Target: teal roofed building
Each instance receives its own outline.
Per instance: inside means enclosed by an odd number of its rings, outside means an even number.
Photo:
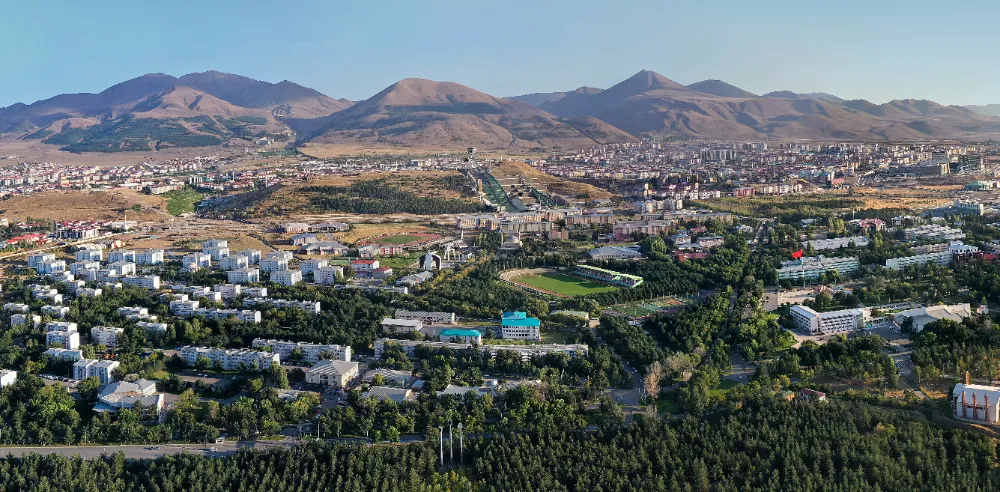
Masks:
[[[541,340],[540,329],[540,319],[533,317],[528,317],[526,312],[504,312],[501,321],[501,338],[506,339],[533,340]]]
[[[439,334],[439,341],[446,342],[451,342],[456,341],[459,343],[467,343],[480,345],[482,342],[482,335],[480,331],[472,329],[465,329],[452,328],[443,330]]]

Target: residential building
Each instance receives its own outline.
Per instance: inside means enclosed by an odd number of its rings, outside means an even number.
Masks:
[[[316,234],[308,233],[300,233],[292,236],[289,240],[289,244],[297,246],[301,246],[317,242],[319,239]]]
[[[96,344],[102,344],[108,347],[116,347],[118,339],[123,333],[125,329],[121,328],[104,326],[96,326],[91,328],[91,339]]]
[[[41,314],[62,319],[66,317],[69,314],[70,308],[65,306],[47,305],[41,307]]]
[[[213,367],[220,367],[224,370],[245,370],[258,372],[269,369],[273,365],[280,365],[280,357],[278,353],[246,350],[185,346],[180,351],[181,357],[191,366],[197,366],[199,358],[205,357]]]
[[[440,312],[410,311],[403,309],[397,309],[394,314],[394,319],[407,320],[419,320],[425,325],[452,324],[456,324],[456,313]]]
[[[374,279],[387,279],[393,276],[393,269],[389,267],[381,267],[373,270],[372,269],[371,276]]]
[[[351,347],[347,345],[325,344],[315,344],[303,342],[296,342],[259,338],[253,340],[252,347],[256,349],[266,348],[280,355],[283,360],[300,360],[307,363],[315,363],[322,359],[350,361],[352,357]],[[296,357],[297,353],[301,353],[301,357]]]
[[[234,254],[239,256],[243,256],[247,258],[250,265],[256,265],[260,262],[262,255],[261,251],[253,248],[240,251]]]
[[[343,267],[335,266],[327,266],[316,269],[313,273],[315,283],[321,285],[332,285],[336,284],[337,280],[343,277],[344,273]]]
[[[149,290],[158,290],[160,287],[160,277],[157,275],[130,275],[121,278],[121,280],[124,284],[138,287]]]
[[[586,356],[590,348],[584,344],[539,344],[511,345],[507,344],[495,345],[484,343],[479,348],[493,357],[502,350],[518,353],[523,360],[529,360],[533,357],[546,355],[550,353],[565,353],[571,357],[579,357]],[[422,340],[418,341],[408,340],[399,340],[383,338],[375,341],[374,346],[375,358],[381,358],[385,351],[386,344],[395,344],[405,353],[411,357],[416,355],[416,347],[423,346],[434,348],[448,348],[454,350],[462,350],[470,348],[473,344]]]
[[[50,262],[57,260],[54,253],[39,253],[29,255],[27,259],[27,264],[28,268],[36,269],[41,263]]]
[[[86,270],[96,270],[100,269],[100,261],[78,261],[69,265],[70,272],[75,275],[80,274],[81,271]]]
[[[237,255],[233,255],[220,259],[220,268],[225,271],[245,269],[249,268],[250,263],[248,257]]]
[[[6,303],[3,307],[4,312],[11,312],[26,313],[30,312],[30,306],[25,304],[17,303]]]
[[[260,270],[266,272],[272,272],[286,270],[288,269],[288,260],[281,258],[269,257],[261,260],[259,264]]]
[[[136,252],[133,250],[114,250],[109,253],[108,258],[108,263],[136,263]]]
[[[63,272],[67,270],[67,263],[63,260],[54,260],[52,261],[45,261],[37,264],[35,268],[36,272],[40,275],[55,274]]]
[[[303,275],[312,274],[317,270],[324,267],[327,267],[329,263],[328,260],[322,259],[309,259],[299,263],[299,268],[303,274]]]
[[[319,314],[321,311],[321,303],[317,301],[295,300],[260,298],[248,298],[243,300],[243,306],[250,307],[261,305],[272,305],[281,308],[297,308],[312,314]]]
[[[361,396],[364,398],[372,398],[381,401],[391,401],[395,403],[402,403],[411,397],[412,393],[410,389],[379,386],[373,386]]]
[[[103,261],[103,248],[97,245],[82,245],[75,253],[75,258],[77,262],[81,262],[94,261],[98,262]]]
[[[135,256],[135,262],[139,265],[160,265],[164,263],[164,251],[159,249],[145,249],[136,251]]]
[[[221,294],[223,299],[234,299],[240,296],[242,292],[242,286],[239,284],[218,284],[213,286],[213,291]]]
[[[122,261],[117,261],[119,262],[110,263],[106,266],[109,270],[113,271],[115,276],[136,275],[136,264],[132,262]]]
[[[816,251],[833,250],[850,247],[866,247],[869,243],[869,239],[864,236],[855,236],[853,237],[813,240],[807,241],[806,244]]]
[[[861,267],[858,259],[854,257],[830,258],[820,255],[815,257],[804,257],[797,260],[783,262],[782,267],[777,270],[779,280],[787,280],[816,279],[822,274],[832,270],[842,276],[848,276],[856,272]]]
[[[170,301],[169,308],[172,314],[185,317],[193,316],[200,306],[200,302],[196,300],[190,300],[179,299]]]
[[[115,379],[113,373],[120,365],[119,361],[107,360],[82,359],[74,363],[73,368],[73,379],[81,381],[90,377],[96,377],[100,382],[101,386],[109,384]]]
[[[285,269],[285,270],[272,271],[270,277],[270,281],[279,285],[290,286],[294,285],[302,281],[303,277],[302,271],[298,270],[289,270]],[[262,260],[262,264],[267,261],[269,260]]]
[[[305,378],[307,383],[312,384],[316,384],[341,389],[350,385],[352,381],[358,378],[359,372],[359,364],[356,362],[352,362],[336,360],[321,360],[305,371]]]
[[[351,266],[354,271],[358,273],[370,273],[376,269],[380,267],[378,259],[359,259],[351,261]]]
[[[49,348],[43,353],[45,355],[62,360],[77,361],[82,359],[82,351],[77,349],[53,348]]]
[[[19,314],[14,314],[10,317],[11,327],[24,326],[39,326],[41,323],[41,316],[28,314],[18,313]]]
[[[192,253],[187,255],[183,256],[182,261],[183,267],[188,270],[193,271],[203,268],[211,268],[211,255],[203,253]]]
[[[261,315],[260,311],[248,310],[226,309],[197,308],[193,314],[208,319],[222,319],[235,318],[242,322],[258,324],[261,322]]]
[[[204,241],[202,244],[202,253],[210,255],[211,259],[214,261],[221,261],[221,259],[229,256],[230,252],[228,246],[228,241],[224,240],[218,240],[214,239],[212,240]]]
[[[255,268],[252,269],[248,268],[246,269],[240,269],[227,272],[227,279],[229,283],[235,284],[258,283],[260,282],[260,270]]]
[[[851,332],[863,327],[864,313],[859,309],[850,309],[827,312],[818,312],[807,306],[796,305],[791,307],[790,315],[797,329],[811,335],[826,335]]]
[[[349,248],[337,241],[317,241],[315,242],[303,245],[299,250],[301,253],[309,255],[330,255],[339,256],[346,255],[349,250]]]
[[[309,224],[305,223],[286,223],[281,226],[282,232],[289,234],[293,234],[304,233],[309,232],[310,228]]]
[[[906,241],[934,241],[949,242],[959,240],[965,238],[964,232],[960,229],[952,228],[935,224],[928,224],[903,230]]]
[[[147,332],[154,333],[166,333],[169,326],[165,323],[151,322],[144,321],[140,321],[135,324],[139,327],[145,328]]]

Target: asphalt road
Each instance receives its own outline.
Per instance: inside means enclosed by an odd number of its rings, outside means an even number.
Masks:
[[[290,440],[288,441],[248,441],[220,444],[209,444],[207,448],[201,444],[124,445],[50,446],[8,447],[0,447],[0,455],[5,457],[11,455],[18,457],[30,454],[53,454],[70,457],[77,456],[87,459],[97,458],[103,455],[109,455],[119,452],[124,453],[126,457],[136,459],[149,459],[171,454],[189,453],[205,456],[223,456],[232,454],[239,449],[248,448],[263,449],[273,447],[291,447],[297,445],[299,441]]]

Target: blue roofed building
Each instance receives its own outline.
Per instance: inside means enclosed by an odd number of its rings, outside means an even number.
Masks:
[[[534,317],[530,317],[524,312],[504,312],[501,321],[501,338],[506,339],[529,340],[541,340],[540,329],[540,320]]]
[[[482,345],[482,335],[480,331],[472,329],[449,328],[441,331],[439,335],[439,340],[445,342],[469,343],[478,345]]]

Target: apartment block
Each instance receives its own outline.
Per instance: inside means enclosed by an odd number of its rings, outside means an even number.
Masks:
[[[121,328],[104,326],[96,326],[91,329],[91,339],[96,344],[102,344],[108,347],[116,347],[118,339],[123,333],[125,329]]]
[[[260,270],[255,268],[253,269],[245,269],[235,270],[227,272],[227,279],[229,283],[235,284],[258,283],[260,282]]]
[[[196,366],[199,358],[206,357],[212,366],[220,366],[224,370],[243,370],[259,372],[270,369],[272,365],[280,365],[280,357],[278,353],[237,349],[228,349],[186,346],[180,350],[181,357],[191,366]]]
[[[119,361],[106,360],[82,359],[74,363],[73,368],[73,379],[81,381],[89,377],[96,377],[100,382],[101,386],[109,384],[115,380],[113,373],[120,365]]]
[[[302,353],[301,361],[309,363],[315,363],[322,359],[327,358],[344,361],[350,361],[352,356],[351,347],[346,345],[326,344],[315,344],[303,342],[296,342],[259,338],[252,341],[252,348],[259,349],[264,348],[268,348],[275,353],[280,355],[283,360],[293,360],[293,352],[298,350]]]
[[[280,270],[276,271],[273,271],[270,276],[270,281],[280,285],[288,286],[292,286],[302,281],[303,275],[300,270]],[[262,264],[267,261],[269,260],[262,260]]]

